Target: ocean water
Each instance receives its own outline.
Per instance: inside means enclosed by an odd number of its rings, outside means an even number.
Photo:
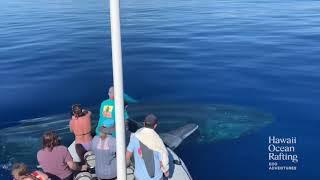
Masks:
[[[320,74],[319,47],[320,35],[320,2],[311,0],[245,0],[241,1],[231,0],[169,1],[151,0],[147,1],[137,0],[125,1],[121,1],[121,17],[125,91],[132,96],[144,102],[168,102],[229,104],[252,107],[273,114],[275,120],[272,124],[249,135],[233,140],[199,144],[189,142],[177,150],[187,165],[194,179],[263,179],[267,180],[300,179],[320,179],[320,174],[318,168],[320,143],[318,141],[319,136]],[[88,107],[97,106],[107,96],[107,89],[112,82],[112,74],[108,1],[82,0],[74,1],[68,0],[40,1],[13,0],[0,2],[0,128],[14,126],[21,120],[69,112],[72,103],[80,103]],[[297,171],[268,171],[268,136],[297,137],[296,152],[299,158]],[[9,179],[8,164],[1,164],[1,179]]]

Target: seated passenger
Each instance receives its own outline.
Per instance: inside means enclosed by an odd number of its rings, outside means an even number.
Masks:
[[[75,146],[76,151],[80,159],[81,160],[80,165],[84,165],[85,163],[84,159],[83,157],[85,153],[91,149],[90,147],[92,138],[91,133],[91,112],[83,109],[82,108],[80,104],[76,104],[72,106],[72,118],[70,122],[70,131],[74,133],[76,145]]]
[[[39,171],[35,171],[31,173],[28,172],[28,170],[27,166],[23,163],[17,163],[13,165],[12,170],[12,175],[14,179],[15,180],[48,180],[48,176],[44,173]]]
[[[131,135],[130,141],[127,149],[126,158],[128,163],[134,154],[135,170],[134,174],[136,179],[151,180],[159,180],[163,178],[163,173],[167,178],[169,175],[169,167],[168,152],[162,140],[158,134],[153,130],[157,127],[158,121],[155,115],[149,114],[144,121],[144,127],[140,129],[135,133]]]
[[[109,95],[109,99],[106,100],[101,103],[100,110],[100,116],[98,124],[96,128],[96,134],[99,135],[99,129],[102,125],[103,124],[107,127],[114,127],[115,123],[115,109],[114,92],[114,88],[110,86],[108,94]],[[126,123],[126,127],[128,122],[129,121],[127,121],[129,117],[127,112],[125,108],[124,110],[124,119]]]
[[[116,179],[117,172],[116,157],[116,142],[115,138],[111,136],[113,129],[103,126],[102,125],[99,129],[100,134],[98,137],[97,135],[93,138],[92,143],[92,150],[96,157],[95,159],[96,163],[95,168],[96,176],[100,179]]]
[[[58,137],[55,133],[51,132],[48,132],[43,135],[43,148],[38,151],[37,155],[37,159],[39,164],[44,171],[44,172],[52,174],[59,177],[60,179],[67,180],[72,180],[73,178],[73,171],[71,170],[77,170],[79,169],[76,163],[74,163],[72,158],[66,146],[60,145],[60,141]]]

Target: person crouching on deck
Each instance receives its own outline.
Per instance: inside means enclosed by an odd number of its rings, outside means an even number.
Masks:
[[[82,108],[80,104],[76,104],[72,106],[72,118],[70,122],[70,131],[74,133],[76,145],[75,146],[76,151],[80,159],[80,165],[84,165],[85,164],[84,155],[87,151],[91,150],[91,142],[92,138],[91,133],[91,112],[83,109]]]
[[[157,127],[158,121],[156,115],[150,114],[144,119],[144,127],[140,129],[135,133],[131,135],[129,144],[127,148],[126,159],[129,163],[133,153],[135,165],[135,170],[134,174],[136,179],[151,180],[159,180],[163,179],[163,174],[165,177],[169,177],[169,163],[168,152],[160,136],[153,130]]]

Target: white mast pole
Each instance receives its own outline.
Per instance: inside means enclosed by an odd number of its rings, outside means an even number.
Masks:
[[[120,19],[120,5],[119,0],[110,0],[110,17],[111,31],[112,53],[113,75],[114,92],[115,98],[115,105],[116,137],[117,147],[116,145],[117,157],[117,180],[126,180],[126,164],[125,153],[126,149],[125,144],[125,135],[124,116],[124,112],[123,89],[123,81],[122,58],[121,42]]]

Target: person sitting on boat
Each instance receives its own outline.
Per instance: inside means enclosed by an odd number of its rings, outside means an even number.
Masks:
[[[145,117],[144,123],[144,127],[140,129],[135,133],[131,134],[130,141],[127,150],[126,156],[127,162],[129,162],[133,153],[135,165],[135,172],[134,172],[136,179],[151,180],[158,180],[162,179],[164,174],[167,178],[169,175],[169,167],[168,152],[162,140],[159,135],[154,131],[157,126],[158,122],[156,115],[150,114]]]
[[[49,180],[48,175],[40,171],[35,171],[31,173],[29,173],[28,169],[26,164],[22,163],[15,163],[12,168],[12,175],[14,179],[15,180]]]
[[[116,179],[117,172],[116,157],[116,139],[111,135],[113,131],[112,127],[107,127],[103,125],[99,129],[100,134],[99,136],[97,135],[93,138],[92,143],[92,150],[95,155],[95,159],[96,163],[95,168],[96,176],[100,179]]]
[[[67,147],[60,145],[60,141],[58,135],[50,131],[51,132],[46,132],[43,136],[42,140],[43,142],[43,148],[38,151],[37,155],[37,159],[39,164],[44,171],[44,172],[52,174],[59,177],[60,179],[67,180],[72,180],[73,178],[73,171],[79,170],[80,169],[76,163],[74,163],[72,158],[69,152]]]
[[[91,132],[91,112],[83,109],[82,108],[80,104],[76,104],[72,106],[72,118],[70,122],[70,130],[73,134],[74,133],[76,145],[75,146],[76,151],[80,159],[80,165],[84,165],[85,163],[84,158],[84,154],[92,148],[90,148],[92,139]]]
[[[114,127],[115,123],[115,107],[114,94],[114,90],[113,85],[111,88],[110,86],[108,93],[109,99],[106,100],[101,103],[100,110],[100,116],[98,124],[96,128],[96,134],[99,135],[99,130],[103,123],[106,127]],[[129,117],[125,107],[124,112],[124,119],[126,123],[126,128],[127,126]]]

